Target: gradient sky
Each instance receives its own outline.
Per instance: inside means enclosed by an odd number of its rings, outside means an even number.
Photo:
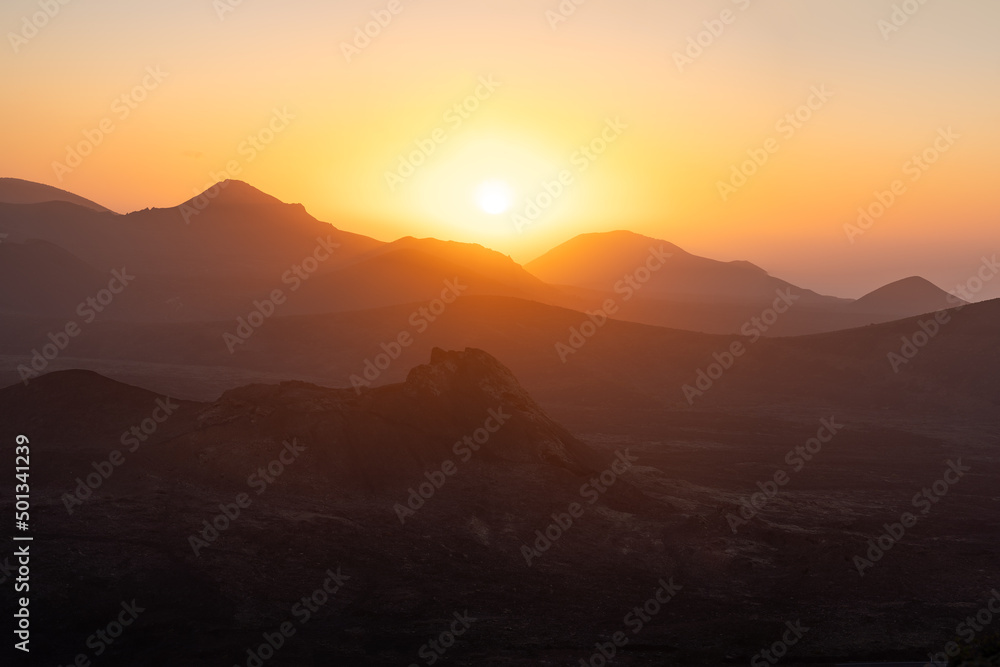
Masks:
[[[983,256],[1000,252],[1000,76],[1000,4],[994,0],[929,0],[887,39],[879,26],[902,0],[589,0],[553,29],[545,12],[558,10],[560,0],[399,0],[402,11],[349,63],[341,49],[388,1],[245,0],[220,18],[221,0],[77,0],[66,5],[16,51],[10,39],[39,8],[38,0],[6,0],[0,10],[5,39],[0,64],[5,95],[0,173],[62,187],[122,212],[153,206],[172,206],[190,197],[235,160],[243,180],[344,229],[388,240],[411,234],[482,243],[525,262],[581,232],[629,229],[676,243],[691,252],[719,259],[747,259],[798,285],[841,296],[856,296],[892,280],[919,273],[948,290],[975,273]],[[490,216],[475,205],[476,186],[487,180],[507,182],[520,210],[564,169],[574,180],[539,218],[519,231],[510,214]],[[898,178],[907,190],[870,229],[850,243],[844,228]],[[392,191],[384,175],[439,127],[447,138],[412,176]],[[779,150],[725,202],[717,185],[771,137]],[[106,118],[115,127],[61,182],[52,166]],[[917,181],[903,170],[908,160],[932,146],[940,128],[950,128],[961,137]],[[681,72],[673,57],[726,9],[733,21]],[[582,172],[573,154],[599,136],[609,118],[628,125],[602,155]],[[814,85],[834,93],[790,137],[775,124],[807,101]],[[501,83],[459,126],[445,118],[449,110],[477,91],[482,76]],[[242,143],[269,125],[276,108],[295,116],[254,159]],[[168,73],[125,118],[119,98],[141,83],[149,66]],[[999,277],[979,297],[1000,297]]]

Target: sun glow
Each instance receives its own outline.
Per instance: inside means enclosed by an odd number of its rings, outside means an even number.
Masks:
[[[558,154],[533,137],[520,135],[498,127],[489,132],[464,135],[441,147],[427,165],[416,172],[411,181],[399,189],[398,207],[412,216],[421,216],[431,225],[442,230],[439,234],[463,241],[496,243],[498,239],[520,237],[511,216],[525,207],[527,198],[540,188],[545,178],[558,168]]]
[[[478,205],[482,210],[491,215],[500,215],[508,211],[512,204],[513,198],[513,194],[509,185],[502,181],[493,180],[482,183],[477,189],[475,194],[475,198]]]

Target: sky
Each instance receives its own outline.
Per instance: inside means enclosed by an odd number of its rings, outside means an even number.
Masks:
[[[340,228],[387,240],[409,235],[481,243],[524,263],[580,233],[627,229],[678,244],[690,252],[722,260],[746,259],[795,284],[836,296],[855,297],[893,280],[919,274],[949,290],[975,276],[985,257],[1000,252],[1000,85],[1000,4],[994,0],[604,0],[354,0],[337,2],[242,0],[6,0],[0,7],[0,75],[7,98],[0,108],[0,174],[42,182],[75,192],[120,212],[176,205],[225,177],[239,178]],[[1000,278],[987,284],[976,298],[1000,297]]]

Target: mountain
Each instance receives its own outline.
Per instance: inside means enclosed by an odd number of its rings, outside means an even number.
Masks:
[[[434,348],[429,363],[411,368],[404,382],[356,392],[352,389],[330,389],[299,381],[248,385],[229,390],[211,404],[180,401],[173,427],[185,426],[158,460],[174,470],[186,470],[186,476],[216,483],[220,473],[235,469],[237,482],[248,459],[254,460],[293,435],[317,449],[307,480],[328,492],[382,491],[408,484],[430,466],[448,458],[477,455],[488,462],[554,466],[578,475],[593,472],[600,463],[593,451],[548,417],[505,366],[482,350],[446,351]],[[79,422],[90,422],[94,414],[111,423],[128,422],[128,413],[153,410],[159,395],[109,379],[91,371],[71,370],[44,374],[35,381],[0,390],[0,404],[19,415],[19,423],[26,429],[48,432],[79,451]],[[454,444],[484,428],[489,427],[488,448],[481,443]],[[103,426],[87,423],[88,437],[109,435]],[[63,416],[54,425],[50,419],[54,410]],[[75,457],[69,452],[63,465],[69,465]],[[51,433],[63,428],[62,436]],[[206,438],[214,444],[207,450]]]
[[[900,318],[954,308],[958,306],[967,305],[965,301],[946,292],[924,278],[915,276],[888,284],[869,293],[850,304],[850,310],[859,313],[886,315],[896,315]]]
[[[191,276],[239,276],[253,280],[266,271],[272,283],[290,265],[309,256],[317,244],[317,239],[330,239],[341,246],[323,270],[379,246],[381,242],[363,236],[342,231],[309,215],[300,204],[285,204],[240,181],[227,181],[175,207],[137,211],[124,215],[101,213],[63,202],[28,205],[0,204],[0,229],[9,234],[12,242],[32,238],[45,240],[70,250],[80,258],[100,269],[109,270],[129,263],[149,274]]]
[[[154,320],[205,320],[246,314],[256,300],[266,299],[276,289],[288,290],[382,244],[377,240],[340,230],[309,215],[301,205],[285,204],[239,181],[228,181],[174,208],[140,210],[126,215],[101,212],[66,202],[27,204],[0,204],[0,233],[8,234],[5,243],[24,243],[30,240],[42,241],[66,251],[105,275],[124,268],[137,278],[110,310],[117,318]],[[71,294],[75,304],[88,296],[82,285]],[[36,316],[45,312],[40,302],[21,312]],[[73,283],[71,274],[55,280]]]
[[[419,252],[451,264],[464,267],[466,270],[491,276],[494,280],[526,292],[548,289],[548,286],[508,256],[476,244],[442,241],[431,238],[419,239],[412,237],[406,237],[378,247],[356,261],[360,261],[394,253]]]
[[[760,268],[746,261],[723,262],[692,255],[672,243],[626,231],[579,235],[525,265],[526,269],[546,282],[592,292],[589,298],[583,293],[576,293],[577,302],[590,303],[582,308],[566,301],[562,304],[582,310],[597,308],[608,298],[615,299],[616,318],[650,325],[719,334],[745,333],[751,322],[779,303],[782,313],[767,324],[765,334],[769,336],[797,335],[848,328],[866,323],[842,310],[849,300],[821,295],[771,276]]]
[[[721,334],[733,334],[762,329],[753,323],[774,307],[776,297],[782,302],[777,316],[767,323],[765,336],[793,336],[842,330],[891,321],[961,305],[962,301],[948,301],[948,295],[921,278],[907,279],[881,289],[857,301],[822,295],[771,276],[760,268],[747,261],[722,262],[695,256],[668,242],[625,231],[579,235],[525,265],[526,269],[546,282],[595,292],[589,298],[593,308],[608,296],[618,299],[616,318],[658,326]],[[652,250],[671,255],[660,268],[651,271],[645,284],[635,278],[645,278],[646,264]],[[638,288],[634,289],[622,280],[627,274]],[[578,300],[586,302],[586,297],[577,292]],[[576,307],[571,301],[557,304]]]
[[[439,297],[447,281],[457,280],[472,294],[492,294],[561,302],[562,292],[539,281],[506,256],[478,245],[406,237],[390,244],[341,230],[312,217],[301,204],[287,204],[241,181],[220,182],[203,193],[173,208],[140,210],[123,216],[97,212],[64,202],[37,204],[0,204],[0,229],[13,244],[38,239],[74,253],[81,261],[106,273],[124,266],[137,276],[135,284],[113,309],[116,318],[156,320],[213,320],[243,317],[278,288],[284,292],[283,314],[338,312],[400,304],[427,303]],[[38,301],[21,302],[24,315],[49,314]],[[88,295],[77,288],[69,299],[76,303]],[[62,282],[72,285],[74,281],[68,276]]]
[[[766,302],[774,300],[776,291],[791,288],[806,301],[812,303],[835,304],[842,301],[833,297],[825,297],[770,276],[762,269],[746,261],[723,262],[695,256],[668,242],[626,231],[578,235],[525,265],[527,270],[544,281],[553,284],[574,286],[610,292],[619,280],[645,266],[652,248],[670,256],[660,268],[653,270],[648,281],[637,294],[639,298],[702,303]]]
[[[31,204],[57,201],[70,203],[90,209],[95,211],[109,213],[110,210],[94,202],[72,193],[55,187],[16,178],[2,177],[0,181],[0,202],[15,204]]]
[[[560,305],[573,303],[572,297],[564,290],[546,284],[531,275],[509,257],[479,245],[408,237],[384,245],[354,259],[346,265],[309,281],[297,298],[295,312],[302,314],[355,311],[400,304],[424,305],[440,297],[444,290],[462,296],[479,295],[507,296]],[[449,285],[458,285],[458,291],[450,289]]]

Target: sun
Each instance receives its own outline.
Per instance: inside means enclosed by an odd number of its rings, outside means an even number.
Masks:
[[[506,212],[510,208],[513,198],[513,193],[509,185],[502,181],[492,180],[481,183],[476,190],[475,197],[478,206],[485,212],[491,215],[500,215]]]

